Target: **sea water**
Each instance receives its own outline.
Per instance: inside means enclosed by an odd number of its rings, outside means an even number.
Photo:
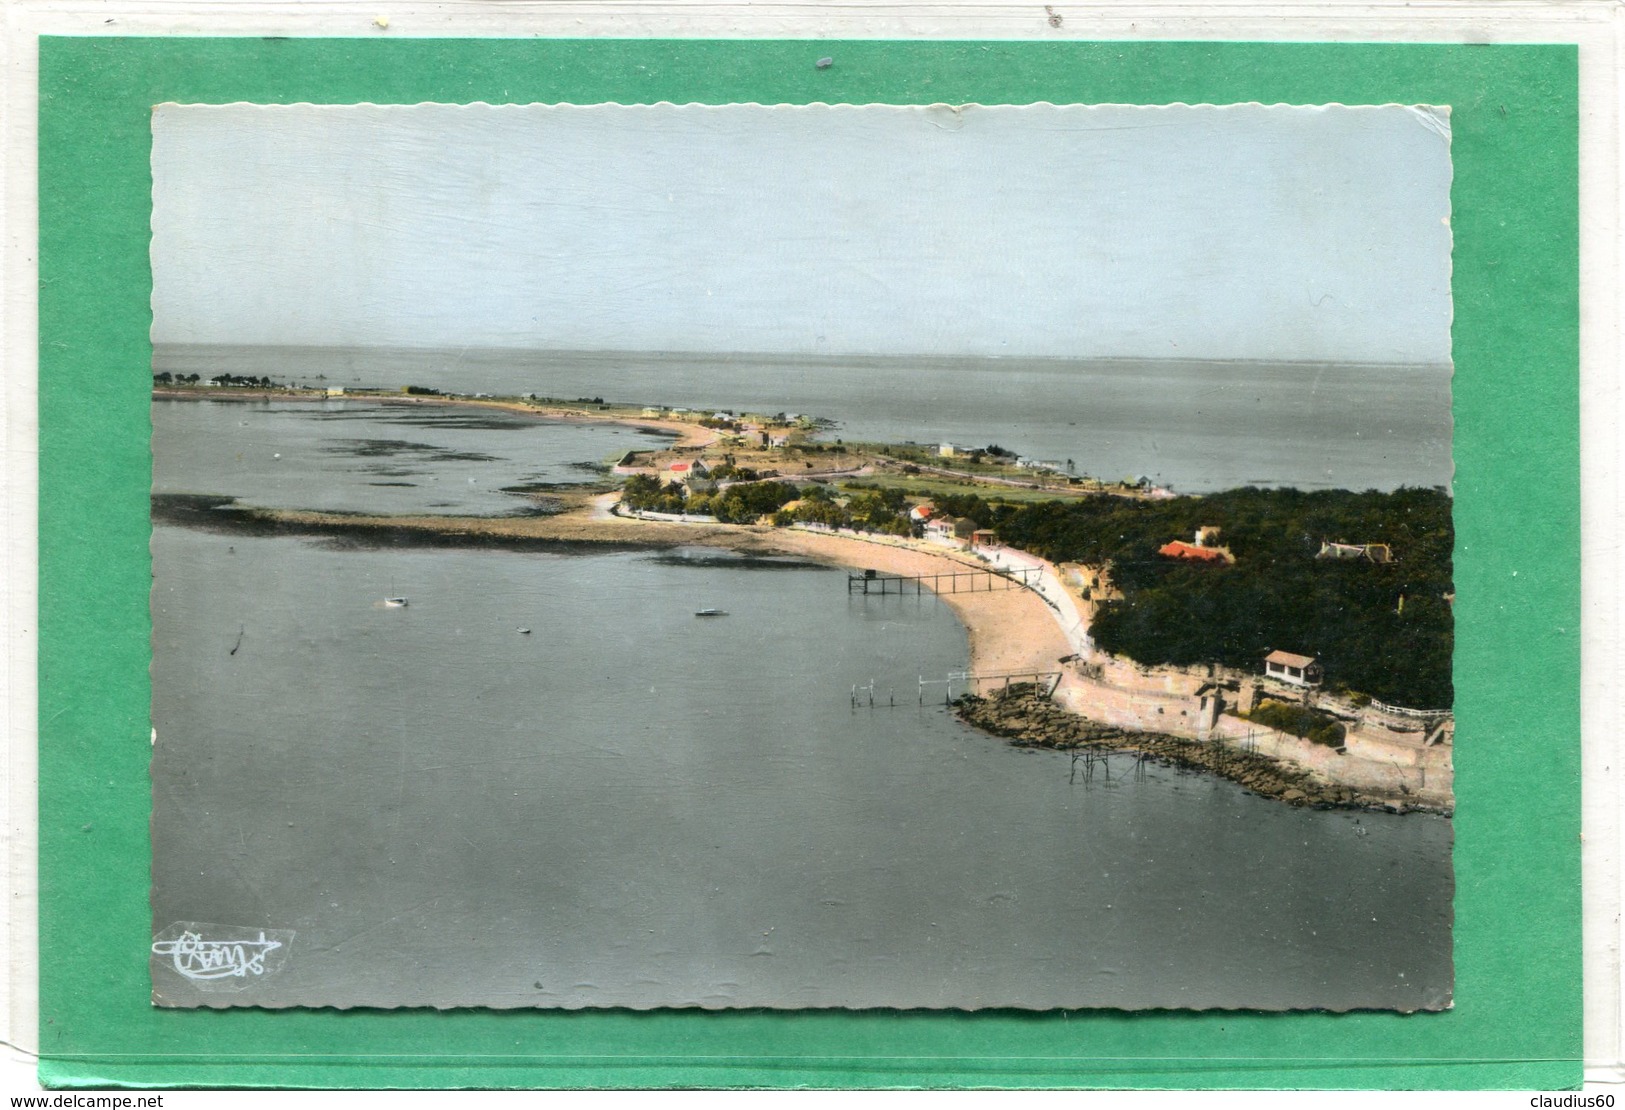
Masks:
[[[160,1001],[183,1005],[820,1006],[1427,1007],[1447,1001],[1451,986],[1451,823],[1432,816],[1298,810],[1210,777],[1115,759],[1087,774],[1064,753],[1020,749],[959,724],[943,708],[944,679],[968,665],[964,628],[934,597],[848,595],[841,570],[703,551],[590,553],[416,548],[161,526],[154,531],[154,931],[194,923],[294,933],[277,971],[207,991],[165,980]],[[640,436],[630,430],[350,402],[157,402],[154,448],[158,492],[226,495],[275,506],[399,512],[508,512],[515,498],[499,488],[530,477],[566,481]]]
[[[848,595],[841,570],[692,550],[591,555],[364,547],[328,539],[264,538],[161,526],[154,532],[154,922],[293,931],[284,965],[222,993],[167,987],[160,1002],[267,1005],[1050,1007],[1425,1007],[1444,1003],[1451,987],[1450,822],[1435,817],[1294,809],[1210,777],[1115,758],[1085,776],[1064,753],[1020,749],[956,722],[942,706],[943,678],[967,664],[965,631],[935,598]],[[408,608],[382,608],[386,591],[410,596]]]
[[[302,384],[397,389],[412,383],[465,392],[581,397],[691,408],[797,413],[835,420],[832,436],[857,441],[998,446],[1105,480],[1146,477],[1181,492],[1205,492],[1245,485],[1389,490],[1403,486],[1449,486],[1452,480],[1450,367],[1350,364],[1022,359],[975,360],[737,355],[575,354],[480,350],[164,347],[156,352],[155,368],[174,372],[247,374]]]
[[[647,450],[669,445],[671,438],[618,425],[567,422],[496,410],[355,400],[298,401],[251,399],[187,399],[156,399],[153,406],[154,493],[226,495],[252,507],[380,514],[516,515],[538,508],[526,493],[603,479],[612,460],[630,450]]]

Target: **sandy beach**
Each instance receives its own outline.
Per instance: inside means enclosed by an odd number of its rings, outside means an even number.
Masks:
[[[974,592],[946,592],[938,594],[967,628],[970,644],[969,670],[975,674],[1059,670],[1059,660],[1071,650],[1053,615],[1038,595],[1027,589],[1017,588]],[[750,536],[761,545],[739,544],[739,549],[792,553],[827,564],[901,575],[927,575],[985,568],[985,564],[971,558],[843,536],[776,528]]]

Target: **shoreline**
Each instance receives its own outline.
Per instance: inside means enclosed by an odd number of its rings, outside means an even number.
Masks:
[[[1069,711],[1049,700],[1036,697],[1030,684],[1018,684],[984,697],[968,696],[955,701],[955,715],[964,722],[1019,746],[1061,751],[1132,755],[1160,764],[1212,774],[1232,782],[1257,795],[1278,800],[1295,807],[1431,814],[1449,819],[1454,808],[1401,799],[1326,778],[1295,764],[1257,752],[1171,734],[1106,725]]]
[[[679,523],[635,520],[609,514],[605,506],[615,495],[587,492],[562,497],[574,505],[556,514],[494,517],[374,516],[237,506],[221,497],[168,496],[155,501],[154,516],[179,525],[247,530],[268,534],[312,534],[369,538],[379,542],[433,546],[588,547],[613,550],[706,546],[752,555],[787,555],[855,571],[873,569],[885,574],[926,575],[988,569],[982,562],[941,552],[846,536],[752,525]],[[934,594],[952,610],[968,633],[971,673],[1056,670],[1071,648],[1042,598],[1028,589],[1002,589],[989,591]]]
[[[635,417],[625,413],[595,413],[567,405],[547,405],[523,401],[410,394],[350,393],[332,397],[308,390],[242,387],[190,387],[183,389],[155,385],[151,395],[156,399],[177,400],[337,402],[361,402],[392,406],[430,406],[490,409],[562,423],[609,423],[673,438],[672,447],[697,449],[713,445],[719,438],[718,432],[690,423],[653,417]]]
[[[1047,600],[1033,589],[1017,588],[935,594],[966,628],[970,675],[1026,674],[1062,671],[1066,699],[1004,704],[996,692],[960,698],[954,715],[964,723],[1018,746],[1133,753],[1226,778],[1259,795],[1293,805],[1450,814],[1451,808],[1366,788],[1269,755],[1139,728],[1115,726],[1088,712],[1087,685],[1064,670],[1074,648]],[[785,555],[853,571],[873,569],[887,575],[928,575],[989,568],[969,556],[862,537],[751,525],[643,521],[616,516],[607,511],[617,495],[583,491],[570,509],[557,514],[507,517],[373,516],[232,506],[226,498],[173,496],[155,500],[154,517],[180,525],[273,534],[322,535],[388,544],[608,552],[700,546],[759,556]]]
[[[1442,782],[1428,789],[1428,767],[1420,770],[1419,784],[1383,751],[1365,749],[1327,761],[1328,751],[1295,751],[1284,734],[1255,751],[1251,732],[1242,741],[1219,730],[1185,735],[1158,731],[1167,700],[1170,723],[1187,713],[1166,693],[1142,691],[1123,706],[1124,692],[1101,685],[1088,668],[1068,667],[1075,660],[1130,662],[1097,654],[1088,638],[1087,613],[1050,563],[1017,549],[996,549],[1007,563],[1041,571],[1037,587],[934,592],[967,630],[969,682],[955,716],[971,726],[1019,745],[1135,752],[1232,779],[1260,794],[1290,803],[1450,814],[1454,806],[1447,761]],[[593,482],[547,490],[545,502],[562,509],[500,516],[395,515],[256,508],[212,495],[154,495],[153,518],[185,526],[269,535],[305,534],[378,544],[457,547],[500,546],[521,550],[622,551],[701,546],[747,554],[793,556],[831,567],[911,577],[993,569],[987,560],[925,541],[754,525],[648,520],[618,516],[612,510],[621,495]],[[612,424],[672,437],[671,449],[694,451],[717,443],[721,433],[690,422],[509,399],[358,393],[330,397],[313,390],[219,386],[171,388],[155,387],[154,399],[183,400],[342,402],[496,410],[553,422]],[[1015,679],[1047,673],[1061,676],[1044,709],[1051,717],[1038,735],[1027,732],[1030,706],[1006,720],[996,698],[976,698],[987,678]],[[1393,775],[1373,770],[1394,762]]]

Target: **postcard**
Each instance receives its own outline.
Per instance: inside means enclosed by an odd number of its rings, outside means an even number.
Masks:
[[[1440,1010],[1452,1005],[1453,797],[1450,110],[1431,105],[160,105],[153,114],[152,999],[162,1007],[313,1007]]]

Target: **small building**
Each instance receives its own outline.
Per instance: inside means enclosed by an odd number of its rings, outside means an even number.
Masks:
[[[912,522],[922,524],[932,518],[936,511],[934,506],[928,503],[915,506],[909,511],[909,517]]]
[[[1366,561],[1377,564],[1387,564],[1394,561],[1390,546],[1383,543],[1361,544],[1352,544],[1328,542],[1323,540],[1317,559],[1351,560]]]
[[[1220,548],[1199,546],[1179,541],[1171,541],[1158,549],[1158,554],[1164,557],[1184,560],[1192,562],[1221,565],[1232,563],[1235,558],[1227,551]]]
[[[971,541],[973,548],[980,548],[997,546],[998,542],[996,531],[990,529],[975,529],[971,535]]]
[[[641,416],[648,418],[656,418],[662,415],[662,409],[651,406],[646,406],[641,411]]]
[[[1195,545],[1199,547],[1216,547],[1221,533],[1221,528],[1217,526],[1204,526],[1198,528],[1195,533]]]
[[[325,396],[332,398],[335,397],[343,397],[345,394],[345,389],[342,387],[327,387],[325,390]],[[210,384],[215,384],[211,382]]]
[[[942,543],[957,544],[955,526],[958,522],[955,518],[945,515],[933,517],[924,524],[924,533],[927,538]]]
[[[951,458],[957,456],[958,450],[954,444],[949,442],[943,442],[939,445],[938,452],[939,457]]]
[[[1289,684],[1307,688],[1320,686],[1323,672],[1315,658],[1277,650],[1265,657],[1265,672],[1267,676]]]
[[[669,464],[668,469],[671,479],[691,486],[708,478],[711,470],[702,459],[679,459]]]

